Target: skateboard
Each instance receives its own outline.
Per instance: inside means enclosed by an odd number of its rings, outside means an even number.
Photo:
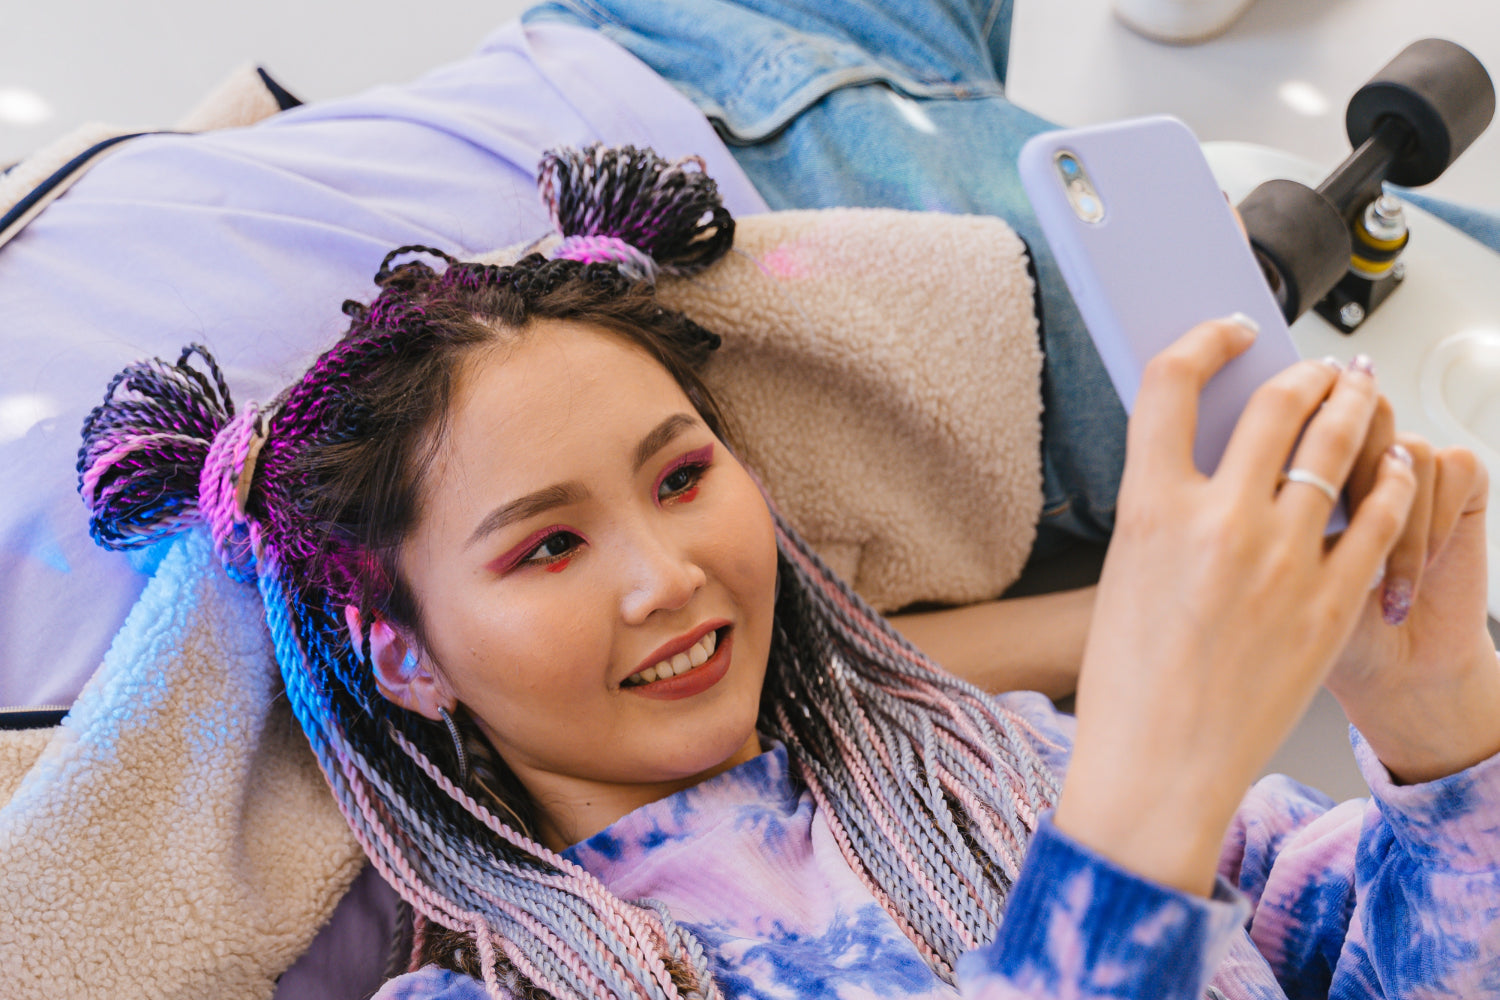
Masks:
[[[1495,110],[1495,89],[1482,65],[1460,45],[1428,38],[1409,46],[1363,86],[1350,101],[1345,123],[1353,151],[1326,177],[1317,165],[1273,149],[1245,143],[1204,143],[1204,152],[1220,184],[1240,210],[1252,244],[1303,356],[1348,359],[1359,352],[1373,357],[1382,389],[1394,405],[1398,427],[1424,436],[1439,446],[1461,445],[1474,451],[1495,477],[1500,477],[1500,254],[1401,198],[1386,183],[1414,187],[1434,181],[1487,127]],[[1500,504],[1490,503],[1487,514],[1489,615],[1500,621]]]

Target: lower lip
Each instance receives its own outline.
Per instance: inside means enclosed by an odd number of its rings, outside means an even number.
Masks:
[[[714,654],[701,665],[673,678],[655,681],[647,684],[622,688],[631,693],[655,700],[677,700],[694,696],[711,688],[727,674],[732,652],[733,630],[729,628],[717,643]]]

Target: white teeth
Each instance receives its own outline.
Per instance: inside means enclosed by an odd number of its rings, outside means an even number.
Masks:
[[[686,651],[645,669],[626,679],[625,685],[647,684],[659,679],[665,679],[682,674],[705,663],[713,654],[717,643],[717,633],[711,631]]]

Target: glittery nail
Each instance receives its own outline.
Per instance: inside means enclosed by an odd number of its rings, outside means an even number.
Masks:
[[[1411,452],[1398,442],[1390,445],[1387,452],[1390,456],[1403,464],[1408,468],[1412,468],[1414,464],[1414,460]]]
[[[1360,353],[1355,356],[1348,365],[1349,370],[1362,373],[1373,378],[1375,374],[1373,359],[1368,354]]]
[[[1410,612],[1413,596],[1411,583],[1404,579],[1394,579],[1386,582],[1382,597],[1382,616],[1385,623],[1391,626],[1398,626],[1404,623]]]
[[[1345,367],[1344,363],[1332,355],[1328,355],[1321,359],[1321,363],[1327,366],[1337,372],[1342,373]]]

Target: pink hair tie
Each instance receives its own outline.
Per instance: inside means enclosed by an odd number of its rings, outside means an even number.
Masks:
[[[633,280],[654,283],[658,272],[658,266],[652,257],[624,240],[614,236],[598,234],[566,236],[549,255],[553,259],[569,259],[589,263],[607,263],[616,265],[622,274]]]
[[[268,413],[263,415],[256,404],[250,403],[223,426],[214,437],[200,475],[198,505],[200,516],[209,527],[216,552],[232,577],[247,582],[253,580],[261,549],[260,529],[247,516],[247,505],[259,455],[267,435]]]

